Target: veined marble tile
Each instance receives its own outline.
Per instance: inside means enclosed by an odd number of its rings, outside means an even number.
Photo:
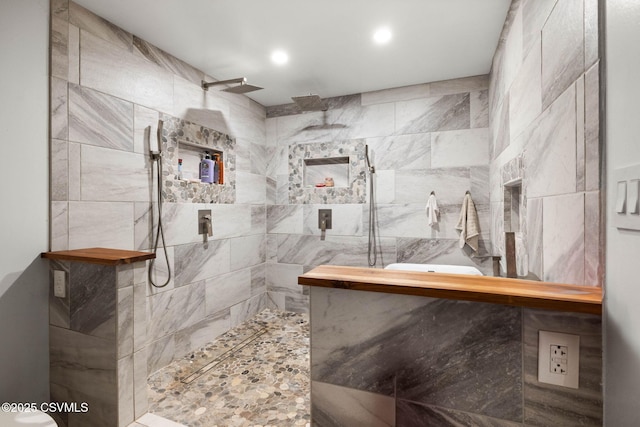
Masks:
[[[489,164],[489,153],[488,128],[477,129],[461,130],[442,132],[436,132],[432,134],[431,151],[431,166],[435,168],[464,167],[481,165],[483,166]]]
[[[600,316],[531,309],[524,309],[524,420],[526,425],[570,425],[601,426],[603,422],[602,405],[602,329]],[[541,383],[537,382],[538,364],[538,332],[543,330],[580,335],[580,355],[579,390]]]
[[[77,26],[69,24],[68,53],[68,82],[75,84],[80,84],[80,30]]]
[[[51,250],[55,251],[62,250],[67,250],[69,245],[68,243],[69,239],[68,226],[68,202],[61,202],[51,201]]]
[[[104,339],[57,327],[51,325],[49,329],[50,361],[50,382],[67,388],[115,405],[116,401],[116,361],[115,346],[113,341]]]
[[[509,12],[511,20],[509,24],[508,33],[504,46],[504,55],[502,58],[502,78],[505,91],[508,91],[519,72],[524,58],[523,51],[523,13],[521,4],[512,4],[511,9]]]
[[[235,238],[230,239],[230,251],[231,255],[230,266],[231,270],[236,270],[244,268],[251,267],[255,265],[264,263],[266,258],[266,236],[261,234]]]
[[[117,348],[117,355],[119,359],[132,354],[134,349],[134,292],[133,285],[129,287],[123,288],[117,290]]]
[[[267,264],[265,263],[255,266],[250,269],[251,279],[251,296],[261,294],[267,291],[266,278],[266,268]]]
[[[376,170],[403,170],[428,169],[431,165],[431,133],[420,133],[422,134],[392,136],[376,138],[367,138],[366,142],[371,162],[375,166]]]
[[[352,108],[347,108],[329,111],[330,122],[335,128],[335,139],[352,139],[383,136],[393,134],[395,125],[394,121],[395,105],[386,103]]]
[[[509,91],[509,128],[510,140],[514,140],[542,113],[542,97],[541,62],[540,39],[537,39],[534,47],[525,58],[524,62]]]
[[[380,170],[376,169],[376,173],[374,175],[374,191],[375,203],[387,204],[394,203],[396,199],[396,188],[395,170]],[[368,205],[361,205],[366,212],[363,216],[363,221],[368,221]],[[370,195],[369,184],[367,184],[367,198],[366,203],[370,203]],[[364,224],[362,228],[366,228]]]
[[[311,385],[312,413],[312,425],[318,427],[343,427],[358,426],[379,427],[392,427],[396,425],[395,398],[338,386],[317,381],[313,381]]]
[[[475,204],[484,204],[488,205],[490,201],[490,181],[489,177],[490,169],[489,165],[484,166],[476,166],[469,168],[471,183],[470,190]]]
[[[277,138],[277,121],[275,118],[271,118],[267,115],[265,122],[265,131],[266,135],[265,144],[270,147],[274,147],[278,145]],[[268,113],[268,106],[267,111]]]
[[[542,108],[545,109],[555,101],[584,71],[584,33],[583,29],[584,23],[584,1],[567,1],[557,2],[546,23],[542,32],[542,86],[543,101]]]
[[[276,178],[274,178],[267,176],[266,179],[266,206],[277,204],[277,182]]]
[[[69,276],[70,292],[70,329],[85,334],[112,340],[116,340],[116,312],[117,302],[116,287],[117,283],[114,266],[103,266],[92,264],[72,263]]]
[[[51,137],[55,139],[66,140],[68,139],[69,132],[68,119],[68,86],[66,81],[53,77],[50,80],[50,96],[51,110],[50,114],[51,126]]]
[[[236,203],[264,204],[266,200],[266,181],[264,176],[243,172],[238,172],[236,175]]]
[[[147,357],[146,348],[136,352],[133,356],[134,362],[134,417],[137,419],[144,415],[148,410],[147,383]]]
[[[544,281],[584,285],[585,251],[584,241],[585,235],[585,206],[584,193],[579,193],[545,198],[543,208],[543,253]]]
[[[206,315],[209,316],[224,310],[250,297],[251,295],[251,269],[244,269],[210,278],[204,281],[205,293]]]
[[[475,76],[434,82],[430,83],[430,96],[433,97],[445,95],[457,94],[488,89],[489,81],[489,75],[479,75]]]
[[[361,204],[339,204],[307,205],[303,205],[304,223],[302,233],[316,235],[320,236],[321,232],[318,226],[319,209],[331,209],[332,213],[332,228],[325,233],[337,236],[361,236],[364,234],[363,225],[363,210]]]
[[[265,234],[267,231],[267,206],[253,205],[251,207],[251,227],[250,234]]]
[[[528,54],[530,50],[535,48],[534,45],[537,39],[541,37],[543,28],[547,20],[558,0],[523,0],[522,4],[523,12],[523,51],[525,55]]]
[[[149,160],[143,155],[87,145],[82,147],[81,154],[81,192],[82,200],[93,201],[132,201],[141,202],[148,201],[153,189],[154,181],[151,173]]]
[[[266,269],[266,280],[267,290],[270,292],[276,292],[280,294],[291,295],[298,295],[303,293],[303,287],[298,284],[298,276],[303,274],[303,268],[301,265],[289,264],[279,264],[267,264]]]
[[[284,205],[289,203],[289,178],[288,174],[279,174],[276,179],[276,205]]]
[[[602,251],[600,243],[601,218],[600,207],[600,191],[585,193],[585,273],[584,284],[589,285],[602,286],[603,278],[603,260]]]
[[[139,54],[151,62],[187,80],[196,85],[200,86],[201,82],[204,78],[204,73],[198,70],[192,66],[134,35],[132,40],[134,52]]]
[[[202,320],[184,329],[177,331],[175,335],[175,349],[176,357],[181,357],[202,347],[214,340],[215,338],[231,329],[231,318],[229,308],[207,316]]]
[[[287,146],[294,143],[309,142],[321,142],[333,140],[335,130],[329,121],[328,112],[306,112],[308,113],[279,117],[277,119],[277,140],[279,145],[283,146]]]
[[[254,109],[242,107],[234,103],[230,105],[230,118],[229,123],[230,133],[239,139],[245,139],[251,142],[261,144],[265,144],[266,137],[265,118],[265,114],[264,110],[258,112]]]
[[[267,235],[266,254],[266,263],[277,263],[277,257],[278,239],[277,235],[269,234]]]
[[[131,51],[133,43],[133,36],[129,33],[81,6],[71,0],[69,7],[69,19],[70,23],[75,25],[83,30],[85,30],[96,36],[121,48]]]
[[[478,91],[470,92],[470,122],[471,128],[487,128],[489,125],[488,89]]]
[[[524,165],[526,174],[529,178],[527,184],[527,197],[531,198],[568,193],[574,193],[576,188],[576,120],[575,85],[571,85],[540,117],[539,122],[534,122],[528,135],[528,141],[524,156]]]
[[[119,359],[117,368],[118,374],[118,403],[117,412],[119,421],[118,425],[124,426],[134,421],[134,364],[133,355],[132,354]]]
[[[210,241],[206,244],[188,244],[175,247],[175,281],[176,285],[180,286],[220,275],[230,271],[231,261],[231,255],[230,242],[227,240]]]
[[[69,137],[71,141],[128,151],[133,151],[133,104],[93,90],[70,84],[69,89]]]
[[[401,134],[417,133],[450,130],[461,129],[468,129],[470,126],[470,97],[468,92],[463,94],[447,95],[408,101],[404,101],[396,103],[396,123],[395,125],[396,133]]]
[[[585,152],[586,145],[585,134],[586,125],[585,120],[585,79],[583,74],[575,83],[576,89],[576,192],[585,191],[585,173],[586,169],[585,158],[586,153]]]
[[[51,20],[50,36],[51,62],[51,68],[50,73],[52,77],[56,77],[64,80],[68,80],[68,69],[69,63],[68,56],[69,28],[67,20],[52,15]]]
[[[471,189],[471,177],[470,168],[441,168],[437,169],[433,169],[406,171],[395,171],[395,181],[396,185],[394,202],[397,204],[404,203],[417,203],[424,204],[423,211],[431,192],[434,191],[439,206],[457,204],[461,204],[466,191]]]
[[[177,331],[191,326],[205,318],[205,286],[203,282],[199,282],[170,291],[153,295],[148,297],[148,337],[150,341],[155,341],[165,336],[173,334]]]
[[[236,138],[236,171],[240,171],[244,172],[255,173],[250,169],[252,168],[251,161],[251,143],[247,140]]]
[[[453,410],[446,408],[421,404],[399,399],[396,408],[397,413],[396,418],[397,425],[405,427],[439,426],[444,427],[465,427],[469,426],[482,427],[522,427],[521,423],[512,422],[465,412]]]
[[[492,159],[496,159],[511,143],[510,138],[509,106],[509,97],[505,97],[503,101],[498,108],[496,114],[497,120],[492,120],[492,125],[490,129],[490,153]]]
[[[272,205],[267,207],[267,232],[281,234],[281,233],[296,234],[303,234],[303,205]]]
[[[276,292],[267,292],[268,304],[273,307],[274,307],[279,310],[284,311],[285,311],[286,307],[286,298],[285,294],[281,294]]]
[[[150,149],[149,144],[153,150],[157,150],[157,141],[156,132],[158,124],[159,114],[157,111],[138,105],[134,105],[134,133],[133,137],[134,143],[134,152],[149,155]]]
[[[543,235],[543,198],[527,199],[526,228],[526,243],[526,247],[528,258],[529,272],[535,275],[538,279],[542,280],[544,276],[543,253]]]
[[[146,347],[147,341],[147,283],[139,283],[134,285],[133,292],[133,337],[134,351],[138,352]],[[146,365],[146,355],[145,357],[145,367]]]
[[[70,201],[79,201],[81,198],[81,150],[82,144],[72,142],[68,142],[68,147],[69,151],[68,156],[68,177],[69,182],[68,195]]]
[[[133,203],[107,202],[69,202],[69,249],[76,249],[88,247],[112,247],[130,250],[134,248],[134,234],[132,218],[134,214]]]
[[[158,247],[156,259],[148,261],[148,267],[152,268],[152,273],[151,277],[155,286],[151,283],[149,283],[148,290],[148,295],[167,291],[175,288],[175,260],[174,247],[170,246],[166,246],[166,256],[161,242]],[[169,268],[172,276],[169,279]]]
[[[173,109],[173,76],[164,70],[142,58],[136,56],[126,49],[113,44],[93,35],[87,31],[81,30],[80,69],[81,85],[95,89],[132,102],[161,111],[171,113]]]
[[[298,313],[309,313],[309,295],[285,295],[285,311],[289,312]]]
[[[151,375],[158,370],[166,366],[173,361],[175,353],[175,338],[173,334],[164,337],[154,342],[150,342],[146,348],[147,358],[147,369],[148,375]]]
[[[395,345],[387,345],[376,356],[397,367],[396,397],[511,421],[522,421],[521,309],[496,304],[443,300],[437,300],[430,304],[412,311],[410,323],[393,331]],[[395,348],[403,348],[402,357],[395,356]],[[416,341],[415,336],[421,336],[421,340]]]
[[[51,201],[64,201],[68,200],[69,177],[68,174],[68,143],[64,141],[53,139],[50,146],[50,164],[51,172],[50,195]]]
[[[584,5],[584,28],[585,70],[597,62],[600,56],[598,43],[599,35],[598,20],[599,22],[598,10],[599,0],[585,0]]]
[[[235,327],[239,325],[267,308],[272,307],[266,293],[263,294],[257,295],[241,302],[235,305],[230,308],[230,313],[231,327]],[[288,310],[292,312],[296,310]]]
[[[313,318],[311,333],[314,338],[311,344],[311,379],[337,385],[369,391],[389,396],[394,396],[394,378],[396,371],[395,358],[387,359],[380,353],[395,347],[392,343],[397,332],[412,321],[412,312],[417,309],[426,307],[435,300],[428,298],[414,298],[402,295],[367,292],[354,292],[348,290],[310,287],[310,314]]]
[[[585,140],[585,187],[586,191],[590,191],[599,190],[600,184],[600,138],[599,134],[600,130],[599,122],[600,118],[599,105],[600,100],[599,93],[599,61],[594,66],[585,73],[585,128],[584,132]]]
[[[69,0],[52,0],[50,6],[51,14],[55,16],[64,20],[68,20]]]
[[[268,147],[263,144],[249,143],[250,151],[250,159],[251,161],[250,172],[256,174],[262,175],[266,175],[268,167],[268,163],[270,159],[269,150],[273,147]]]
[[[277,261],[281,263],[315,266],[325,264],[355,266],[367,266],[367,237],[347,237],[327,235],[325,241],[321,241],[319,236],[297,235],[278,235]],[[380,244],[379,255],[385,263],[395,262],[395,239],[380,238]]]
[[[459,239],[431,239],[409,238],[397,238],[397,249],[398,255],[397,262],[406,263],[431,264],[460,265],[464,265],[476,267],[485,275],[492,275],[492,258],[484,256],[491,254],[490,247],[490,242],[486,240],[480,240],[479,245],[479,251],[483,258],[477,258],[472,256],[466,245],[464,249],[459,248]]]
[[[361,104],[364,106],[375,104],[410,100],[414,99],[430,97],[430,83],[424,83],[420,84],[382,90],[367,92],[361,94]]]

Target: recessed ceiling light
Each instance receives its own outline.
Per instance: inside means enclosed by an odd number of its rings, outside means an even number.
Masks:
[[[288,62],[288,54],[284,51],[280,50],[277,50],[272,53],[271,58],[272,62],[278,65],[282,65]]]
[[[377,30],[376,30],[373,36],[374,41],[379,44],[385,44],[389,42],[392,36],[391,32],[388,28],[384,27]]]

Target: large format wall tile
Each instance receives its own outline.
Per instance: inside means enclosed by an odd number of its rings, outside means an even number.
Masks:
[[[476,129],[441,132],[436,132],[432,134],[431,150],[431,167],[436,168],[464,167],[473,166],[483,166],[489,163],[488,129],[484,128]]]
[[[228,240],[210,241],[206,244],[190,244],[177,246],[175,249],[175,282],[179,286],[212,277],[229,272],[231,264],[230,251],[230,244]]]
[[[116,340],[116,304],[117,304],[115,271],[113,267],[71,262],[69,279],[70,287],[70,328],[81,333],[113,340]]]
[[[205,280],[205,292],[206,314],[209,316],[228,308],[246,299],[251,293],[251,269],[245,269],[221,275]]]
[[[540,68],[542,59],[538,41],[526,58],[517,76],[514,81],[509,94],[509,129],[510,139],[513,140],[522,132],[539,116],[542,111],[541,77]]]
[[[583,16],[584,4],[583,0],[562,0],[557,2],[546,23],[542,32],[542,76],[543,98],[543,109],[552,104],[556,98],[566,90],[584,71],[584,23]]]
[[[128,151],[133,151],[133,104],[114,97],[75,85],[69,84],[69,139],[73,141],[110,148],[115,148]]]
[[[74,25],[102,39],[129,51],[131,50],[133,41],[133,36],[129,33],[100,17],[74,2],[70,0],[69,5],[69,22]]]
[[[115,202],[69,202],[69,249],[77,249],[89,247],[106,247],[126,249],[130,250],[134,248],[133,235],[133,224],[131,220],[134,212],[133,203]]]
[[[393,136],[374,138],[367,138],[366,143],[368,145],[370,160],[377,170],[420,170],[429,168],[431,165],[431,133],[417,133],[419,134]]]
[[[447,95],[416,100],[399,102],[396,105],[396,124],[395,126],[397,134],[406,134],[439,131],[462,129],[468,129],[470,126],[470,98],[468,93],[464,94]]]
[[[584,243],[585,235],[585,205],[584,194],[579,193],[569,195],[545,198],[543,204],[543,254],[544,276],[543,281],[577,284],[584,285],[585,249]]]
[[[523,16],[523,50],[526,56],[530,49],[535,49],[534,45],[539,38],[540,40],[543,27],[558,0],[522,0]]]
[[[428,426],[451,427],[466,427],[470,426],[479,427],[515,427],[522,426],[521,423],[496,419],[466,412],[453,410],[451,409],[417,403],[399,399],[396,408],[396,425],[400,427],[421,427]]]

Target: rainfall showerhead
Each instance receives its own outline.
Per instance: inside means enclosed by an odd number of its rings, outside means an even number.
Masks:
[[[207,91],[210,86],[218,85],[239,83],[239,86],[233,86],[223,89],[222,91],[228,92],[236,94],[242,94],[253,91],[263,89],[262,87],[246,84],[246,78],[242,77],[243,78],[232,79],[212,82],[208,82],[202,81],[202,88]]]
[[[322,100],[318,95],[310,95],[308,96],[293,97],[291,98],[299,108],[303,111],[328,111],[328,103],[326,100]]]

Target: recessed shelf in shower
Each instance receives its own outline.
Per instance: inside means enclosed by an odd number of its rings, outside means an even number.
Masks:
[[[349,156],[343,156],[341,157],[334,157],[320,158],[304,159],[304,167],[303,182],[305,187],[313,187],[319,183],[324,183],[327,177],[332,178],[335,187],[349,187]]]
[[[190,179],[197,179],[199,175],[199,169],[201,158],[205,151],[208,151],[213,158],[213,154],[218,154],[224,163],[224,155],[223,151],[212,148],[212,147],[186,141],[182,140],[177,140],[177,158],[183,159],[183,164],[182,168],[183,172],[183,179],[187,180]]]

